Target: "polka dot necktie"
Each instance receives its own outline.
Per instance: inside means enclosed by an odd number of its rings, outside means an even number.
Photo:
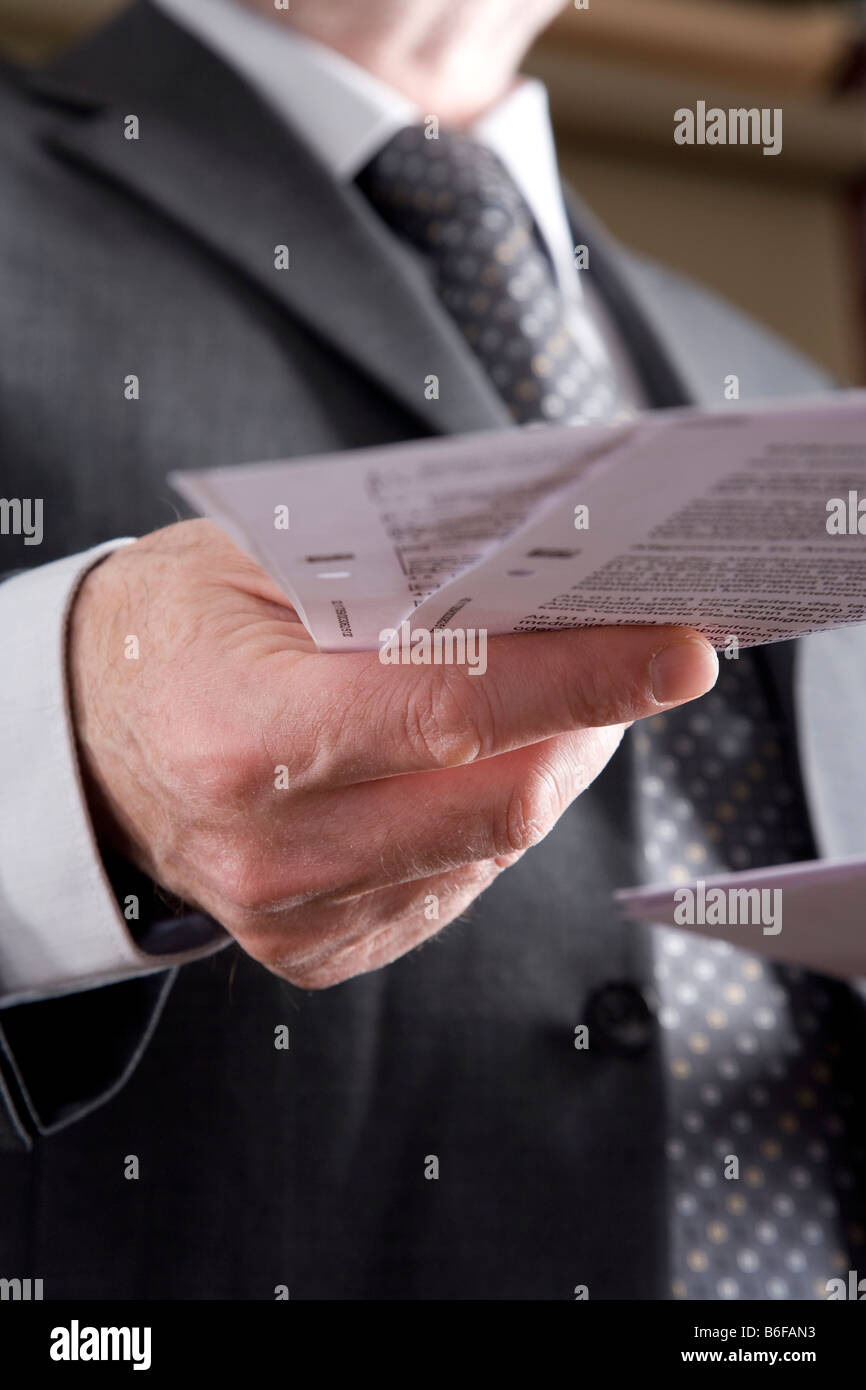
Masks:
[[[558,289],[550,261],[538,237],[532,212],[496,153],[465,133],[446,130],[429,139],[423,126],[402,128],[358,177],[358,184],[388,224],[422,253],[433,273],[439,298],[454,319],[519,424],[542,421],[563,423],[615,417],[626,408],[612,363],[586,328],[581,300],[566,301]]]
[[[668,1108],[667,1164],[670,1207],[672,1295],[684,1299],[814,1299],[827,1297],[827,1281],[864,1262],[863,1210],[854,1172],[864,1156],[848,1065],[851,1049],[841,1046],[854,1001],[842,983],[790,968],[774,967],[746,949],[656,927],[656,968]],[[738,660],[722,660],[717,688],[700,702],[643,722],[632,730],[647,878],[685,884],[718,872],[811,858],[814,850],[792,748],[762,673],[760,653],[744,652]],[[745,946],[758,927],[737,927]]]
[[[667,1077],[672,1294],[681,1298],[824,1298],[826,1280],[845,1272],[864,1236],[852,1163],[861,1158],[835,1025],[845,1008],[842,985],[792,970],[773,969],[743,950],[657,929],[656,970]],[[562,297],[527,204],[499,158],[463,132],[443,131],[433,140],[418,125],[401,130],[363,171],[357,182],[386,221],[423,255],[442,301],[519,423],[613,419],[630,410],[609,358],[587,328],[585,309]],[[716,691],[699,704],[644,722],[632,732],[648,878],[687,882],[716,871],[811,857],[808,821],[799,786],[787,774],[790,757],[783,721],[776,718],[751,653],[725,662]],[[737,1158],[739,1178],[725,1179],[726,1155]]]

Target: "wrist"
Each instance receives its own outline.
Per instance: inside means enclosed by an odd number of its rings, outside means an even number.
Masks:
[[[115,803],[106,779],[106,735],[117,716],[103,707],[108,663],[108,651],[115,643],[114,632],[119,615],[117,593],[110,594],[109,572],[116,559],[113,553],[101,558],[84,576],[71,603],[66,633],[66,675],[71,719],[82,784],[94,833],[101,848],[122,854],[129,853],[129,841],[113,808]]]

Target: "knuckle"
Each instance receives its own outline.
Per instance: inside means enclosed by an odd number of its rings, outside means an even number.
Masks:
[[[308,969],[299,967],[287,969],[283,968],[277,972],[290,983],[301,989],[312,992],[321,992],[349,978],[352,972],[348,970],[342,975],[338,969],[320,966]]]
[[[227,831],[216,844],[212,841],[203,855],[199,856],[199,875],[206,885],[209,895],[217,898],[222,907],[224,924],[231,929],[248,935],[266,928],[282,915],[306,905],[319,897],[324,887],[318,863],[286,866],[286,857],[275,843],[266,840],[252,830],[244,834]],[[231,919],[226,922],[226,908]]]
[[[539,764],[513,787],[506,802],[501,824],[494,836],[495,853],[497,857],[519,856],[543,839],[556,823],[564,808],[562,795],[550,768]]]
[[[176,779],[195,802],[218,806],[231,804],[248,796],[252,788],[262,783],[264,774],[261,757],[246,746],[244,741],[227,732],[223,736],[216,721],[191,723],[187,721],[169,741],[168,763],[174,770]]]
[[[614,676],[603,664],[589,664],[581,670],[580,679],[569,687],[569,707],[574,728],[601,727],[620,723],[638,704],[642,707],[646,703],[644,693],[638,689],[634,681],[623,675]]]
[[[284,958],[268,967],[274,969],[291,983],[302,989],[318,992],[344,982],[364,971],[364,940],[360,942],[352,941],[341,945],[337,942],[329,949],[319,949],[311,953],[289,961]]]
[[[440,668],[433,678],[420,680],[411,687],[406,695],[403,721],[407,742],[413,754],[425,767],[446,768],[468,764],[484,756],[493,739],[493,724],[492,711],[484,691],[469,691],[464,675],[454,668]]]
[[[268,887],[259,857],[243,845],[235,845],[215,856],[207,875],[209,883],[222,901],[228,904],[235,914],[254,914],[263,910],[269,903]]]

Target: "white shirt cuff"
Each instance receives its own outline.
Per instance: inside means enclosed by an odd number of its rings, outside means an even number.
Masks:
[[[66,628],[72,601],[83,576],[100,560],[132,539],[121,539],[17,575],[0,583],[0,645],[4,670],[0,688],[0,784],[4,790],[0,807],[0,1008],[32,1000],[81,991],[161,970],[212,954],[230,940],[214,923],[213,938],[193,949],[150,954],[135,943],[113,893],[101,859],[81,781],[70,710],[66,670]]]

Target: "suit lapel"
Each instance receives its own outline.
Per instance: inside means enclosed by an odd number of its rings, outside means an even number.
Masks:
[[[299,140],[218,57],[144,0],[140,0],[76,52],[31,79],[33,93],[46,104],[45,142],[57,155],[117,184],[158,210],[305,323],[434,432],[448,433],[510,426],[510,415],[475,355],[435,295],[416,259],[388,230],[355,186],[341,187]],[[689,399],[607,236],[575,198],[570,208],[577,237],[592,244],[592,274],[635,359],[654,405],[683,404]],[[124,117],[138,116],[139,139],[124,139]],[[275,268],[276,247],[288,248],[289,269]],[[438,377],[438,398],[428,399],[424,389],[430,376]]]
[[[298,318],[434,432],[458,432],[509,425],[508,411],[460,333],[439,303],[416,260],[386,229],[356,187],[341,188],[306,148],[224,64],[179,27],[144,3],[136,5],[79,51],[33,81],[34,91],[50,106],[43,137],[55,154],[113,181],[166,216]],[[124,117],[138,116],[139,139],[124,139]],[[277,247],[287,247],[289,268],[276,268]],[[429,377],[438,377],[438,398],[427,386]]]

